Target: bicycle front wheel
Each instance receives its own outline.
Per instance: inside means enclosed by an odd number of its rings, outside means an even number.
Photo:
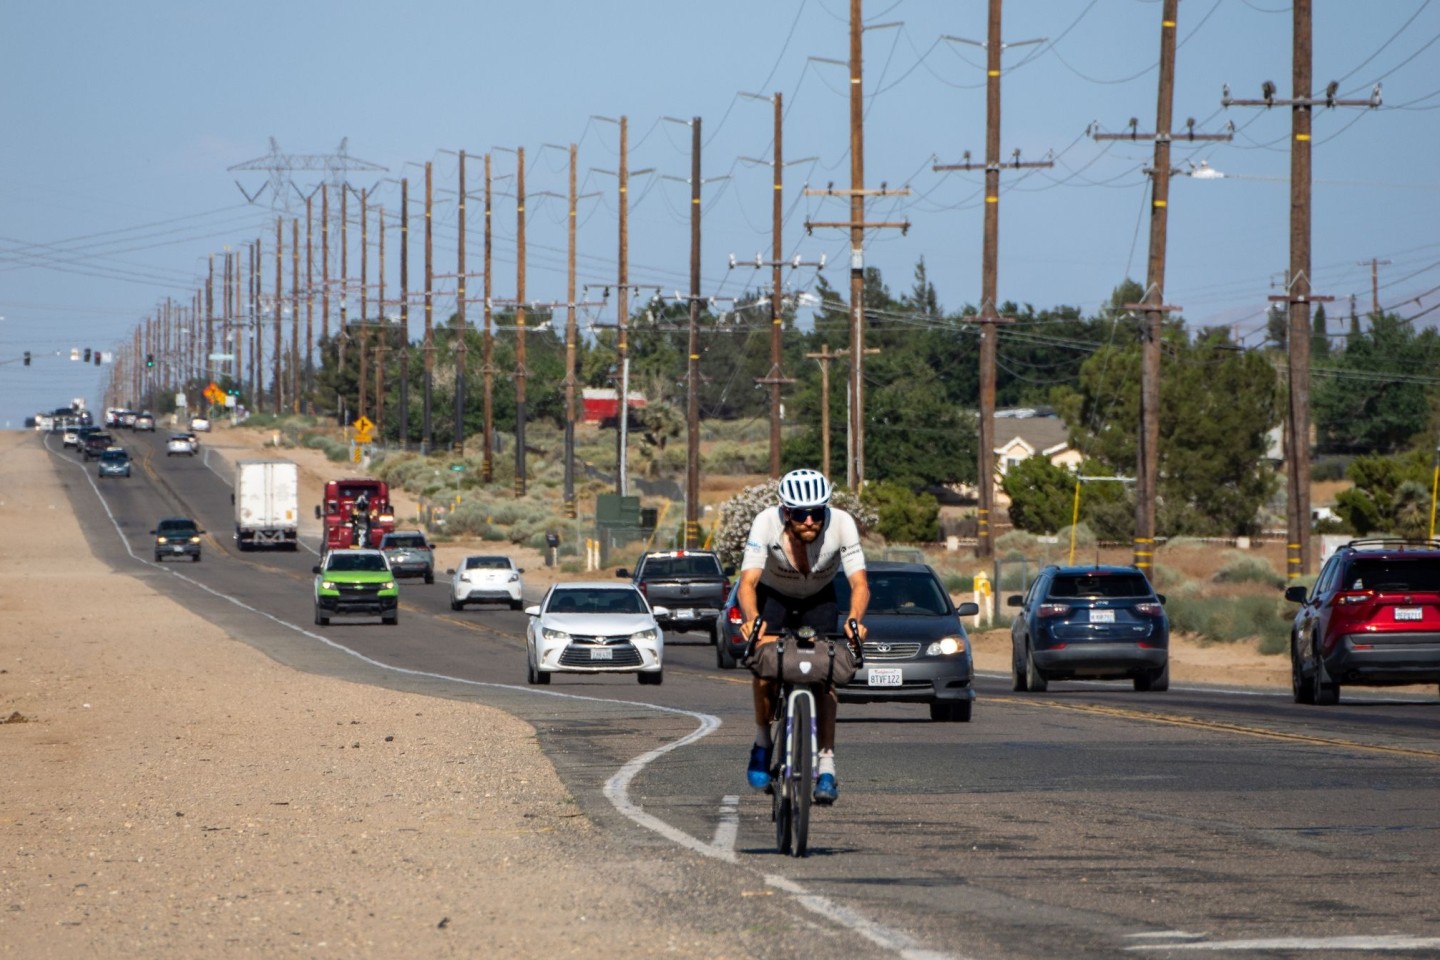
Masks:
[[[815,732],[811,697],[795,697],[789,752],[791,763],[791,776],[788,785],[791,805],[792,835],[791,854],[796,857],[805,857],[808,847],[808,829],[813,787],[815,758],[814,754]]]

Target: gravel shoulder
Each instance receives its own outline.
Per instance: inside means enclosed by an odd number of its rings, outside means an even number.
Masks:
[[[0,432],[0,521],[27,550],[0,558],[7,590],[0,594],[0,763],[7,775],[0,821],[0,957],[146,957],[150,958],[314,956],[737,957],[749,954],[720,917],[656,909],[682,882],[683,858],[618,850],[582,817],[539,748],[531,726],[494,709],[373,688],[287,670],[129,576],[92,558],[61,485],[62,469],[32,433]]]

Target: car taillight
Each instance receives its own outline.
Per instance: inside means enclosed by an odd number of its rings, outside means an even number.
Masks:
[[[727,615],[727,619],[730,624],[738,626],[744,622],[743,615],[738,607],[731,607]]]
[[[1138,613],[1146,616],[1157,617],[1163,615],[1163,606],[1157,602],[1143,602],[1135,605],[1133,609]]]
[[[642,595],[646,597],[648,602],[648,586],[646,582],[642,581],[637,585]]]
[[[1072,608],[1065,604],[1049,603],[1038,605],[1036,612],[1037,616],[1041,618],[1063,617],[1069,614]]]
[[[1335,596],[1332,602],[1334,606],[1350,606],[1366,602],[1374,599],[1376,595],[1374,591],[1365,591],[1340,593]]]

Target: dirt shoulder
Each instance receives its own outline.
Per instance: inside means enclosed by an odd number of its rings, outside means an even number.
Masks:
[[[683,887],[679,862],[617,850],[578,813],[527,724],[496,710],[298,673],[275,663],[149,588],[131,569],[113,570],[92,557],[60,484],[85,481],[79,469],[46,453],[34,433],[0,433],[0,521],[28,550],[0,558],[7,589],[0,596],[0,764],[7,784],[0,814],[0,957],[131,957],[420,956],[740,957],[748,954],[722,923],[656,909],[669,892]]]

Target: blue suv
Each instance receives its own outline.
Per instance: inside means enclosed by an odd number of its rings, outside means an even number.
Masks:
[[[1049,566],[1044,568],[1025,594],[1007,597],[1007,606],[1021,608],[1011,625],[1013,690],[1044,692],[1051,680],[1132,680],[1136,691],[1166,691],[1169,686],[1169,624],[1164,608],[1165,597],[1155,593],[1145,575],[1136,567],[1112,566]]]

